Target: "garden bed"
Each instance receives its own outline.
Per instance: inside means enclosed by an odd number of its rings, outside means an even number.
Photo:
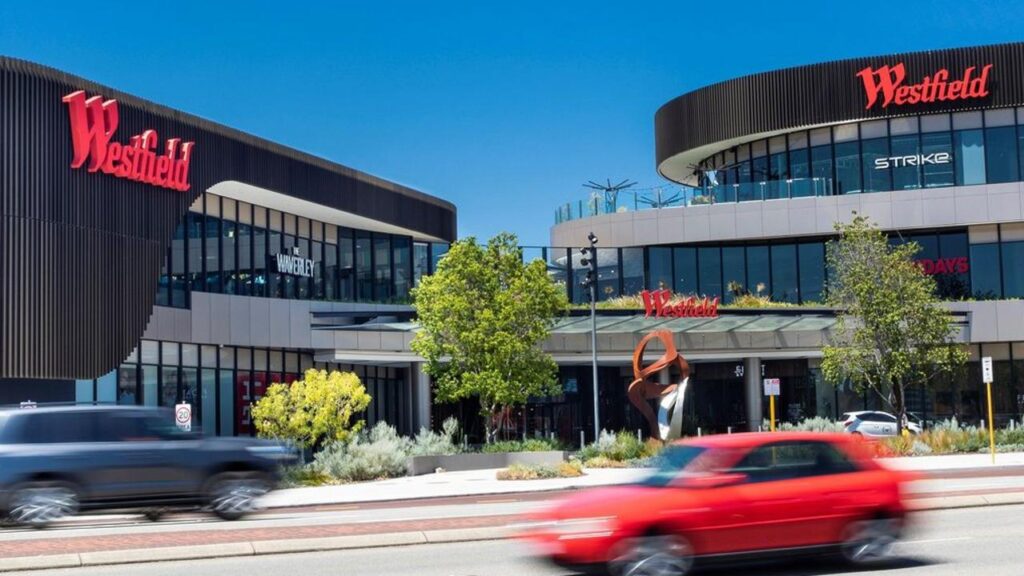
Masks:
[[[464,453],[447,455],[412,456],[408,458],[407,465],[408,475],[413,476],[433,473],[439,468],[445,471],[462,471],[501,468],[506,468],[513,465],[521,465],[530,466],[545,465],[556,466],[566,460],[566,453],[562,451],[535,451],[529,452]]]

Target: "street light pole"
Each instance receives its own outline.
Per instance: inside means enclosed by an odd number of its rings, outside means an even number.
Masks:
[[[599,412],[599,391],[598,380],[596,307],[598,275],[598,265],[596,247],[598,239],[591,231],[588,236],[590,246],[580,250],[582,256],[580,260],[581,265],[589,268],[582,283],[584,287],[589,288],[591,324],[592,374],[593,396],[594,442],[598,440],[600,431]]]

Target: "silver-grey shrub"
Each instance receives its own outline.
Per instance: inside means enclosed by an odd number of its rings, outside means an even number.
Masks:
[[[381,421],[368,432],[364,431],[347,442],[334,442],[315,455],[313,465],[315,469],[339,481],[362,481],[401,476],[406,474],[406,459],[412,443],[409,439],[401,437],[393,427]]]
[[[426,428],[422,428],[412,441],[408,455],[413,456],[448,455],[460,453],[463,449],[455,442],[459,427],[458,421],[453,417],[449,417],[442,424],[442,431],[438,434]]]

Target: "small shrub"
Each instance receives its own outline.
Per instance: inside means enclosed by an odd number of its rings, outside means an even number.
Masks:
[[[776,426],[776,430],[783,431],[799,431],[822,432],[843,432],[845,428],[842,423],[823,417],[814,417],[802,420],[795,424],[788,422],[779,422]],[[762,430],[770,430],[770,423],[766,418],[762,424]]]
[[[576,459],[554,465],[531,465],[513,464],[509,468],[498,471],[495,477],[499,480],[528,480],[578,477],[583,475],[582,465]]]
[[[481,448],[481,453],[522,452],[556,451],[565,449],[559,441],[542,438],[529,438],[525,440],[499,441],[486,444]]]
[[[426,428],[422,428],[413,440],[409,452],[409,456],[448,455],[460,453],[462,449],[456,442],[459,425],[455,418],[449,417],[442,424],[442,432],[436,433]]]
[[[596,456],[598,457],[591,458],[583,462],[583,466],[589,468],[623,468],[627,467],[627,463],[620,461],[612,460],[603,456]]]
[[[287,488],[314,486],[319,486],[331,483],[332,478],[321,471],[312,465],[307,464],[286,467],[282,473],[281,486]]]
[[[637,438],[635,434],[627,431],[621,431],[614,433],[607,431],[601,431],[597,441],[584,447],[579,453],[580,458],[585,461],[600,457],[622,462],[651,456],[661,450],[662,444],[658,442],[643,442]]]
[[[347,442],[334,442],[315,456],[314,465],[318,471],[340,481],[362,481],[401,476],[407,473],[406,459],[411,447],[411,441],[398,435],[397,430],[382,421],[367,433],[361,433]]]

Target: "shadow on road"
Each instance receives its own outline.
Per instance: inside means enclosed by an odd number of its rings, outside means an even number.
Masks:
[[[838,559],[806,559],[779,560],[695,567],[695,575],[718,576],[834,576],[848,574],[870,574],[875,573],[884,574],[891,570],[901,570],[931,566],[941,564],[941,561],[929,558],[915,557],[897,557],[873,567],[860,567],[852,566]],[[584,572],[578,576],[587,576]]]

